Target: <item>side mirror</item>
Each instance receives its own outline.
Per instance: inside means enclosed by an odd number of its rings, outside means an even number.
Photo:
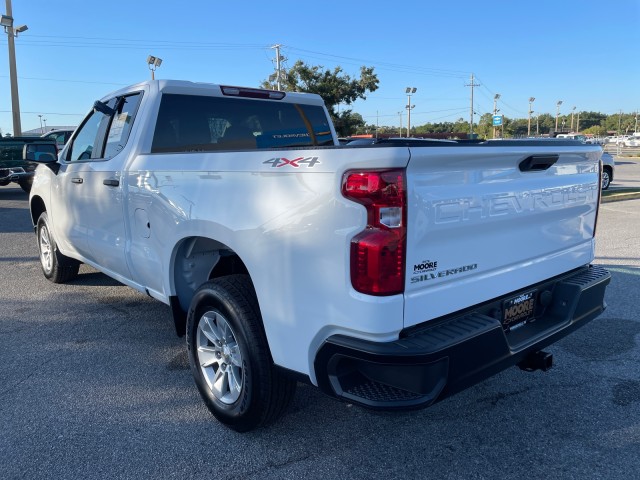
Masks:
[[[22,156],[23,160],[31,161],[41,163],[55,163],[58,159],[58,153],[57,146],[53,143],[28,143],[23,146],[23,154]]]

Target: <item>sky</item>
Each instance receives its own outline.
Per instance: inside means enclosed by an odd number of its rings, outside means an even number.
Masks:
[[[332,69],[339,65],[346,74],[357,78],[361,66],[374,67],[380,88],[348,107],[361,114],[367,123],[392,126],[406,125],[407,87],[413,87],[411,125],[470,118],[472,73],[474,77],[474,111],[480,115],[493,111],[494,95],[501,95],[496,107],[509,118],[527,118],[531,96],[533,114],[556,114],[557,102],[561,100],[560,115],[586,110],[610,114],[640,110],[640,0],[541,0],[530,2],[511,0],[437,2],[408,0],[400,4],[376,1],[225,1],[109,0],[12,0],[14,24],[29,26],[15,40],[22,131],[40,128],[42,119],[46,125],[79,125],[94,101],[114,90],[151,78],[146,56],[153,55],[163,60],[155,73],[157,78],[257,87],[274,71],[275,44],[279,44],[289,68],[298,60]],[[7,36],[0,34],[0,128],[3,134],[13,131]],[[0,1],[0,12],[7,12]]]

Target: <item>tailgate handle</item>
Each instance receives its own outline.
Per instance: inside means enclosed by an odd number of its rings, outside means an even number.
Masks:
[[[554,155],[533,155],[528,157],[519,164],[519,168],[521,172],[530,171],[541,171],[546,170],[556,163],[560,156],[556,154]]]

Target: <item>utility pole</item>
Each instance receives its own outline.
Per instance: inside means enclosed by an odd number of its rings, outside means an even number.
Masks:
[[[495,94],[494,99],[493,116],[496,116],[499,110],[497,107],[497,101],[500,97],[502,95],[498,94]],[[497,127],[493,126],[493,137],[495,140],[496,136],[496,128]]]
[[[574,131],[573,128],[574,113],[576,109],[576,106],[574,106],[572,107],[571,122],[571,129],[572,133]],[[576,132],[580,130],[577,127],[576,126]]]
[[[411,111],[415,106],[416,105],[411,105],[411,95],[415,93],[417,89],[414,87],[407,87],[406,89],[406,93],[408,97],[406,106],[408,113],[407,134],[407,138],[410,137]]]
[[[41,134],[44,134],[45,133],[43,129],[42,116],[44,115],[40,114],[38,116],[40,120]]]
[[[398,112],[400,120],[400,126],[399,133],[399,137],[402,137],[402,123],[403,125],[402,118],[402,111],[401,111],[399,112]]]
[[[280,49],[282,45],[278,44],[274,44],[271,48],[276,50],[276,56],[275,60],[276,66],[275,74],[271,78],[275,79],[276,85],[276,89],[281,92],[282,89],[282,82],[284,78],[283,71],[283,62],[287,59],[280,55]]]
[[[557,133],[558,128],[558,124],[560,107],[562,105],[563,101],[561,100],[559,100],[556,105],[557,107],[556,119],[555,126],[555,130]]]
[[[580,112],[578,112],[577,115],[576,130],[575,130],[578,134],[580,130],[579,126]]]
[[[22,136],[20,112],[16,62],[15,51],[15,37],[20,33],[27,30],[27,26],[23,25],[14,29],[12,13],[12,7],[11,0],[6,0],[6,14],[2,16],[2,20],[1,24],[4,28],[8,36],[9,64],[12,107],[13,131],[13,136]]]
[[[618,135],[619,137],[621,133],[621,122],[622,110],[620,110],[619,117]]]
[[[470,84],[464,86],[470,86],[471,88],[471,93],[470,116],[470,137],[474,136],[473,135],[473,129],[474,107],[474,87],[479,86],[481,85],[479,84],[475,84],[474,81],[474,75],[475,74],[471,73],[470,82]]]
[[[528,122],[528,137],[532,136],[531,135],[530,130],[531,132],[531,115],[533,112],[532,108],[532,104],[535,100],[535,97],[530,97],[529,99],[529,103]]]

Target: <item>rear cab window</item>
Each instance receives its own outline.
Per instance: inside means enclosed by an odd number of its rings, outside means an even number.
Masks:
[[[229,150],[249,150],[288,147],[297,147],[333,145],[333,139],[329,122],[322,106],[292,103],[275,100],[263,100],[178,94],[163,94],[150,153],[188,152]]]

